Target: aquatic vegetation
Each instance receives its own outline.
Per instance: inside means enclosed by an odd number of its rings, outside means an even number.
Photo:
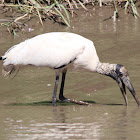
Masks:
[[[63,23],[63,24],[69,26],[70,28],[70,21],[69,14],[64,5],[59,2],[55,0],[52,2],[44,1],[46,2],[33,0],[25,1],[26,0],[20,1],[18,0],[14,2],[16,3],[9,3],[11,2],[5,3],[4,4],[4,0],[0,6],[4,8],[5,7],[9,8],[8,9],[8,10],[15,11],[19,13],[22,13],[22,15],[17,17],[13,19],[4,20],[6,21],[0,23],[1,28],[2,26],[6,26],[9,32],[14,34],[14,36],[16,36],[16,32],[15,29],[18,29],[22,31],[24,30],[24,26],[28,26],[27,25],[20,22],[18,22],[26,18],[28,20],[30,20],[33,16],[37,16],[38,17],[41,24],[43,25],[43,20],[45,20],[47,18],[53,19],[55,21],[59,23]],[[58,21],[56,20],[61,18],[64,22],[64,24],[63,22],[58,20]]]
[[[34,29],[27,27],[29,26],[25,23],[29,21],[34,17],[38,17],[40,24],[44,25],[43,24],[43,20],[44,22],[47,18],[62,25],[66,25],[66,26],[70,27],[70,14],[72,18],[73,16],[74,18],[75,10],[80,9],[82,9],[88,11],[87,5],[89,5],[101,7],[105,5],[105,6],[109,6],[114,7],[114,15],[107,19],[109,19],[114,18],[114,22],[119,17],[119,13],[117,9],[117,7],[121,7],[125,9],[126,12],[131,13],[136,19],[139,15],[135,5],[136,1],[134,2],[133,0],[121,1],[116,0],[108,2],[107,3],[101,0],[1,0],[0,3],[0,8],[5,12],[11,11],[10,12],[12,16],[12,13],[18,13],[14,15],[16,15],[9,19],[0,19],[0,27],[6,26],[8,31],[14,35],[16,38],[17,34],[16,31],[20,31],[25,32],[25,28],[29,28],[28,29],[29,32],[34,30]],[[122,3],[124,4],[122,7]]]
[[[115,19],[119,17],[118,14],[118,10],[116,5],[116,1],[114,0],[113,3],[114,1],[113,5],[114,3],[114,16],[113,17],[115,22],[117,20]]]
[[[139,15],[139,13],[138,13],[135,5],[133,0],[127,0],[126,4],[125,5],[125,11],[129,10],[127,11],[130,12],[135,16],[133,17],[137,18]],[[131,7],[131,8],[130,9],[130,7]]]

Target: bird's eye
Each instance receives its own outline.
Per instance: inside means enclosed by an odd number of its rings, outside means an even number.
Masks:
[[[119,72],[118,75],[120,77],[124,76],[123,75],[123,73]]]

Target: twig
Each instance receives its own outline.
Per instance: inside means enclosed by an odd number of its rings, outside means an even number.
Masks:
[[[36,9],[40,20],[40,22],[43,26],[43,23],[40,13],[38,9]]]
[[[83,3],[79,1],[81,0],[77,0],[78,3],[87,11],[89,10],[82,4]]]
[[[69,5],[72,10],[73,8],[73,7],[69,0],[66,0],[66,1]],[[74,11],[73,10],[69,11],[71,12],[73,18],[73,16]]]
[[[13,19],[15,18],[11,19],[0,19],[0,22],[7,22],[15,20]]]
[[[15,19],[14,22],[18,22],[17,21],[22,19],[27,16],[28,16],[28,13],[26,13],[26,14]]]
[[[77,10],[78,8],[78,7],[75,1],[73,0],[72,1],[74,4],[76,8]]]

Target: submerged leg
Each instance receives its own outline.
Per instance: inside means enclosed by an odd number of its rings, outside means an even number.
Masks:
[[[61,89],[60,87],[59,99],[63,101],[70,102],[82,105],[91,105],[91,104],[86,102],[80,101],[79,101],[72,99],[65,98],[63,94],[65,81],[66,73],[68,71],[64,71],[62,74]]]
[[[59,79],[59,74],[56,74],[56,79],[53,93],[52,100],[53,105],[56,106],[57,99],[56,96],[57,90]]]

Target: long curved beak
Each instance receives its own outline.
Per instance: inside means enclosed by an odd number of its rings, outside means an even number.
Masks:
[[[131,82],[129,76],[124,76],[119,80],[122,82],[119,82],[119,85],[123,96],[125,100],[126,105],[128,105],[128,100],[127,99],[125,85],[131,93],[139,107],[140,103],[137,96],[136,95],[135,91]]]
[[[128,103],[128,99],[127,98],[125,85],[121,79],[119,78],[117,82],[118,82],[119,86],[125,101],[127,107]]]

